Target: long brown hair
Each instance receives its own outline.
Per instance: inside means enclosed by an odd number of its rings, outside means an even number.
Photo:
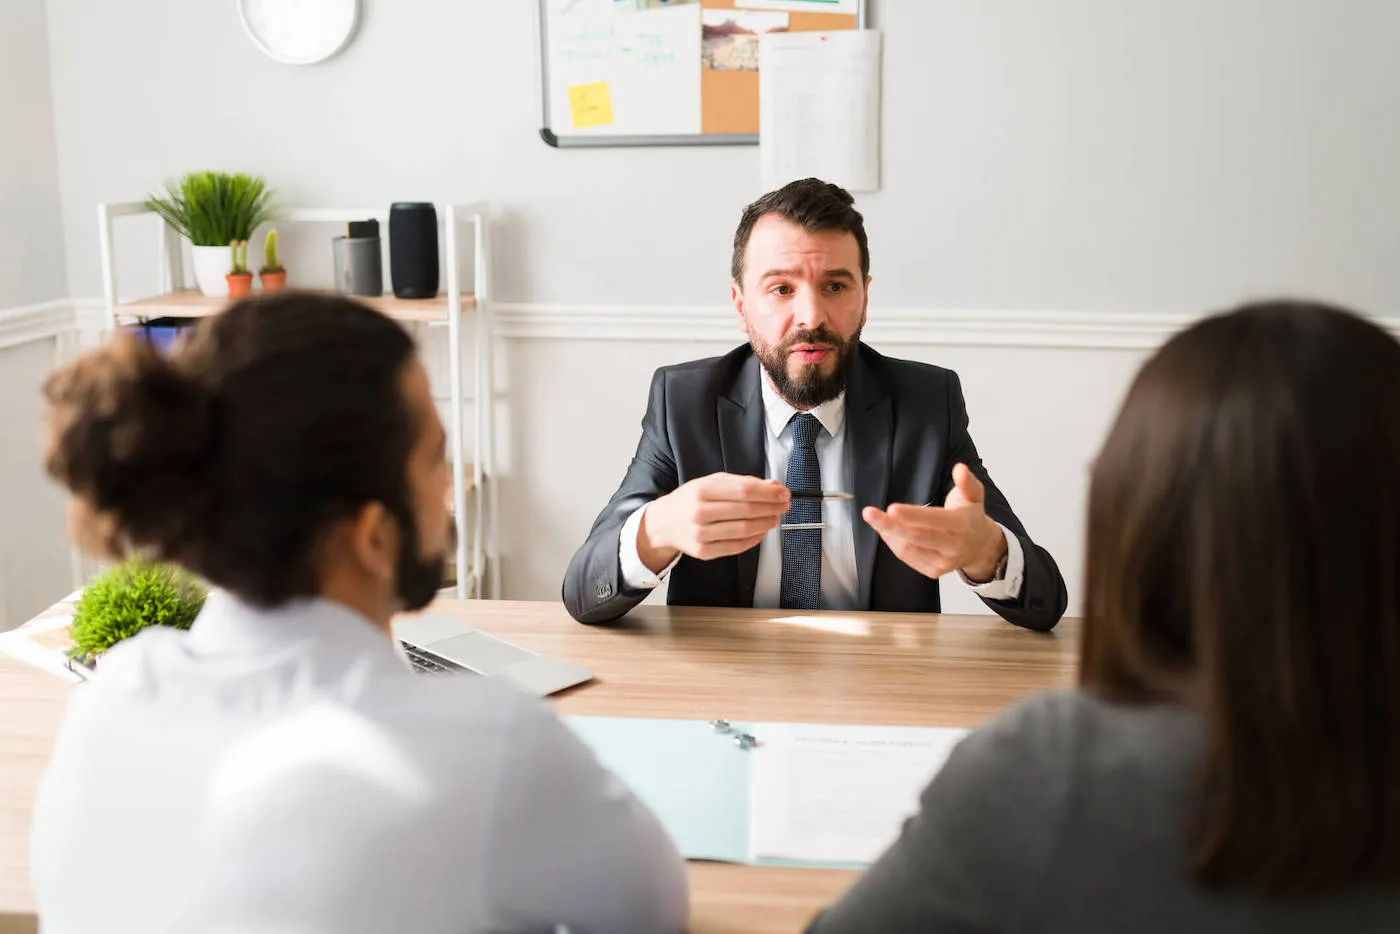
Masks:
[[[1400,343],[1354,314],[1313,303],[1256,304],[1206,319],[1171,339],[1139,373],[1094,466],[1089,499],[1081,684],[1105,697],[1124,702],[1182,701],[1200,709],[1206,727],[1198,800],[1187,828],[1196,878],[1209,888],[1279,894],[1400,884],[1400,504]]]

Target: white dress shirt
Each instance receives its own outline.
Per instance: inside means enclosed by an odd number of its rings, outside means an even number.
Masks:
[[[408,670],[382,632],[343,605],[312,600],[265,612],[215,592],[189,634],[160,626],[143,632],[103,657],[96,677],[72,696],[34,811],[30,870],[45,934],[80,932],[338,932],[677,932],[686,923],[688,902],[684,864],[657,821],[542,703],[485,677],[418,675]]]
[[[820,600],[821,609],[862,610],[854,540],[854,523],[858,520],[855,501],[822,501],[822,558]],[[845,422],[845,393],[810,410],[823,427],[815,442],[824,491],[853,492],[854,488],[853,462],[847,453]],[[791,418],[799,412],[778,394],[765,374],[760,379],[767,431],[764,438],[768,477],[785,481],[792,445]],[[655,589],[679,560],[679,556],[658,574],[647,568],[640,558],[636,540],[646,505],[631,514],[620,532],[619,556],[623,582],[630,591]],[[753,605],[757,608],[779,608],[782,562],[782,530],[774,527],[760,543]],[[1018,598],[1024,575],[1024,554],[1018,538],[1000,523],[1009,550],[1004,571],[992,580],[977,585],[959,572],[974,592],[987,599],[1005,600]]]

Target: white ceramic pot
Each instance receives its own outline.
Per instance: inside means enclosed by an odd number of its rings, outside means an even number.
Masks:
[[[204,295],[210,297],[228,297],[228,287],[226,277],[232,267],[231,247],[225,246],[192,246],[193,269],[197,285]]]

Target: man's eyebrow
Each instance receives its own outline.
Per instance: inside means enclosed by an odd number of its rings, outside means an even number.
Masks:
[[[853,272],[844,268],[824,270],[823,278],[845,279],[853,282],[858,280]],[[759,276],[760,280],[777,277],[797,277],[800,271],[792,269],[770,269]]]
[[[797,271],[792,269],[771,269],[760,275],[759,280],[777,277],[793,277],[797,275]]]

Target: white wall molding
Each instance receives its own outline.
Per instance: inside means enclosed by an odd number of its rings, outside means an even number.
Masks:
[[[1058,311],[946,310],[938,309],[891,309],[871,308],[864,334],[869,341],[883,344],[1043,348],[1152,349],[1195,318],[1184,315],[1081,313]]]
[[[98,298],[73,299],[74,319],[75,327],[81,331],[101,331],[106,325],[106,307],[104,301]]]
[[[1129,350],[1152,349],[1199,316],[1186,314],[1094,313],[1041,310],[979,310],[923,308],[872,308],[863,337],[880,346],[916,345]],[[496,337],[515,340],[572,340],[650,342],[739,342],[743,340],[728,306],[666,306],[498,303],[492,305]],[[88,297],[68,304],[68,326],[85,331],[101,330],[105,320],[102,300]],[[1373,319],[1400,339],[1400,317]],[[0,346],[4,346],[4,315],[0,312]]]
[[[899,344],[1136,349],[1153,347],[1192,319],[1185,315],[1099,314],[1041,311],[997,311],[873,308],[864,334],[869,341],[882,344]],[[742,341],[731,310],[723,306],[627,306],[498,304],[494,308],[496,335],[510,339],[549,340],[711,341]]]
[[[1087,313],[1056,311],[1023,311],[872,308],[863,337],[876,345],[918,345],[1131,350],[1156,348],[1168,337],[1200,316],[1132,313]],[[713,341],[740,343],[743,339],[728,308],[704,306],[623,306],[500,304],[494,306],[495,330],[498,337],[521,340],[585,340],[657,342],[676,341],[691,343]],[[1372,319],[1400,339],[1400,317]]]
[[[1132,313],[872,308],[863,337],[880,346],[910,345],[1136,350],[1153,348],[1200,316]],[[720,306],[631,306],[494,304],[495,334],[511,340],[679,341],[688,343],[715,341],[739,343],[743,340],[729,308]],[[1375,318],[1377,323],[1400,338],[1400,318]]]
[[[33,341],[59,338],[73,331],[75,327],[74,304],[66,298],[0,310],[0,348],[10,347]]]

